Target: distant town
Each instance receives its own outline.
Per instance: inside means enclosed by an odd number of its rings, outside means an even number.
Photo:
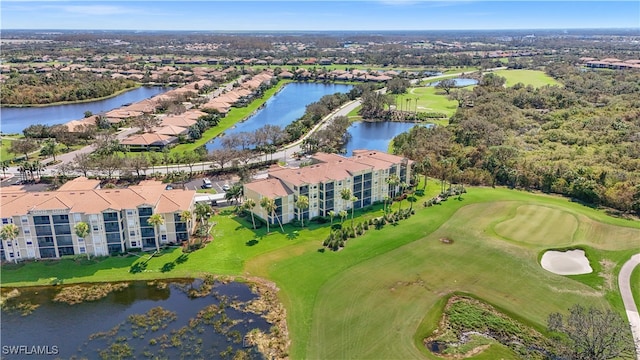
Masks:
[[[196,358],[471,358],[481,353],[485,358],[640,359],[639,279],[640,247],[640,35],[636,29],[356,32],[250,32],[2,30],[0,64],[0,162],[2,166],[0,189],[3,343],[24,344],[49,302],[117,304],[117,296],[155,296],[190,304],[211,294],[216,299],[188,322],[172,312],[170,300],[144,314],[119,313],[123,320],[110,330],[82,322],[79,340],[94,332],[86,343],[52,344],[62,357],[130,358],[192,354]],[[252,284],[246,295],[228,296],[214,289],[235,279]],[[571,315],[594,327],[587,337],[567,322]],[[49,300],[29,292],[34,285],[55,293]],[[71,320],[83,313],[65,308]]]

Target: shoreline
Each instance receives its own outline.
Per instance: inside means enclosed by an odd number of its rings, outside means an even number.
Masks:
[[[88,103],[97,101],[106,100],[120,95],[133,90],[137,89],[141,87],[153,87],[158,85],[146,86],[140,83],[133,87],[124,89],[110,95],[102,97],[82,100],[72,101],[64,101],[46,104],[0,104],[0,108],[43,108],[55,106],[66,105],[70,105]]]
[[[237,309],[243,312],[253,313],[260,316],[278,330],[265,333],[258,331],[246,335],[248,340],[265,358],[286,358],[291,344],[287,321],[287,310],[277,296],[280,290],[274,282],[255,276],[248,277],[239,275],[223,275],[211,274],[216,282],[224,283],[235,282],[242,283],[249,287],[257,298],[247,303],[248,307],[244,309]],[[152,283],[163,282],[168,284],[186,280],[193,281],[202,277],[179,277],[148,280],[142,279],[119,281],[101,281],[56,285],[46,285],[11,287],[1,287],[2,298],[1,304],[11,297],[10,293],[23,289],[28,290],[37,290],[62,288],[73,286],[105,285],[139,282]],[[102,297],[92,300],[83,300],[81,303],[99,301]],[[104,296],[111,292],[121,290],[115,288],[106,292]]]

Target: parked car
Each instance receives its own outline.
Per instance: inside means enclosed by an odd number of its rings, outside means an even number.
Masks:
[[[212,188],[212,184],[210,180],[208,178],[204,178],[206,179],[203,179],[203,188]]]
[[[222,187],[223,190],[226,191],[230,190],[231,188],[232,187],[228,184],[224,184]]]

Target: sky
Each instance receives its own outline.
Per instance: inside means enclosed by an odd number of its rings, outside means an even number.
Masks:
[[[527,1],[432,0],[324,1],[204,1],[165,1],[161,0],[145,1],[62,1],[58,0],[40,1],[0,0],[0,29],[85,29],[108,30],[204,30],[213,31],[360,30],[476,30],[499,29],[564,29],[587,28],[640,28],[640,0],[618,1],[555,1],[551,0]]]

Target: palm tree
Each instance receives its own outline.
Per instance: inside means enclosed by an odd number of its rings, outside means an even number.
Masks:
[[[190,239],[191,227],[191,222],[193,215],[190,210],[183,210],[180,214],[180,219],[181,221],[186,223],[187,225],[187,229],[189,237]]]
[[[246,210],[248,210],[251,216],[253,227],[254,231],[256,228],[254,214],[252,210],[253,210],[254,207],[255,209],[256,203],[253,199],[249,198],[245,199],[243,206]]]
[[[19,234],[19,228],[14,224],[8,224],[4,226],[3,226],[1,230],[0,231],[0,237],[3,241],[7,241],[8,240],[13,241]],[[14,257],[14,262],[17,263],[17,254],[14,254],[13,259]]]
[[[386,205],[387,203],[391,204],[391,200],[392,200],[390,196],[386,195],[383,198],[383,212],[386,213],[387,211]]]
[[[432,167],[431,162],[431,158],[427,156],[426,156],[419,162],[419,166],[423,172],[425,182],[424,183],[423,190],[426,190],[427,184],[428,175],[431,168]]]
[[[74,227],[75,234],[80,238],[85,239],[87,235],[88,235],[90,230],[89,225],[85,222],[78,222]],[[87,259],[89,259],[89,253],[88,249],[86,245],[86,240],[85,243],[85,250],[87,254]]]
[[[276,216],[276,212],[277,206],[274,199],[268,198],[267,199],[266,197],[261,199],[261,206],[266,210],[268,214],[271,214],[272,221],[274,217],[276,218],[278,222],[282,232],[284,232],[284,230],[281,222],[278,216]]]
[[[159,244],[159,227],[164,224],[164,219],[161,214],[153,214],[147,219],[147,223],[150,225],[154,226],[156,234],[155,238],[156,242],[156,249],[158,253],[160,249]]]
[[[271,203],[272,199],[265,197],[263,197],[260,202],[261,207],[267,212],[267,217],[266,221],[267,225],[267,233],[269,233],[270,232],[269,227],[269,217],[271,213]],[[275,204],[276,203],[272,204],[275,205]]]
[[[353,195],[350,199],[351,203],[351,226],[353,229],[354,215],[354,208],[355,210],[354,202],[359,200],[358,199],[358,198],[354,196]]]
[[[201,235],[200,231],[208,224],[208,220],[211,215],[213,211],[212,207],[206,203],[200,202],[196,204],[194,211],[198,224],[199,222],[199,227],[197,232]]]
[[[0,164],[2,168],[3,177],[7,176],[6,175],[6,170],[9,169],[10,163],[10,161],[8,160],[3,160]]]
[[[339,213],[339,215],[341,218],[341,226],[344,222],[344,221],[346,218],[348,214],[349,213],[345,210],[341,210]]]
[[[389,189],[392,194],[392,196],[396,197],[397,186],[400,182],[400,181],[399,177],[395,174],[391,174],[387,180],[386,181],[389,186]]]
[[[399,205],[399,210],[401,210],[402,203],[403,199],[403,195],[405,190],[406,189],[410,186],[405,182],[401,182],[400,185],[400,189],[401,195]]]
[[[58,150],[56,141],[53,139],[49,139],[44,143],[42,151],[47,155],[51,155],[53,158],[54,163],[56,160],[56,155],[59,154],[59,150]]]
[[[336,214],[336,212],[332,210],[331,209],[328,213],[328,214],[330,217],[331,223],[331,227],[333,224],[333,220]]]
[[[299,211],[299,218],[301,222],[302,227],[304,227],[304,218],[303,214],[304,210],[309,208],[309,199],[306,195],[302,195],[298,197],[298,199],[295,204]]]
[[[412,194],[408,196],[407,199],[410,203],[410,212],[412,211],[413,203],[417,201],[417,197],[414,195]]]

